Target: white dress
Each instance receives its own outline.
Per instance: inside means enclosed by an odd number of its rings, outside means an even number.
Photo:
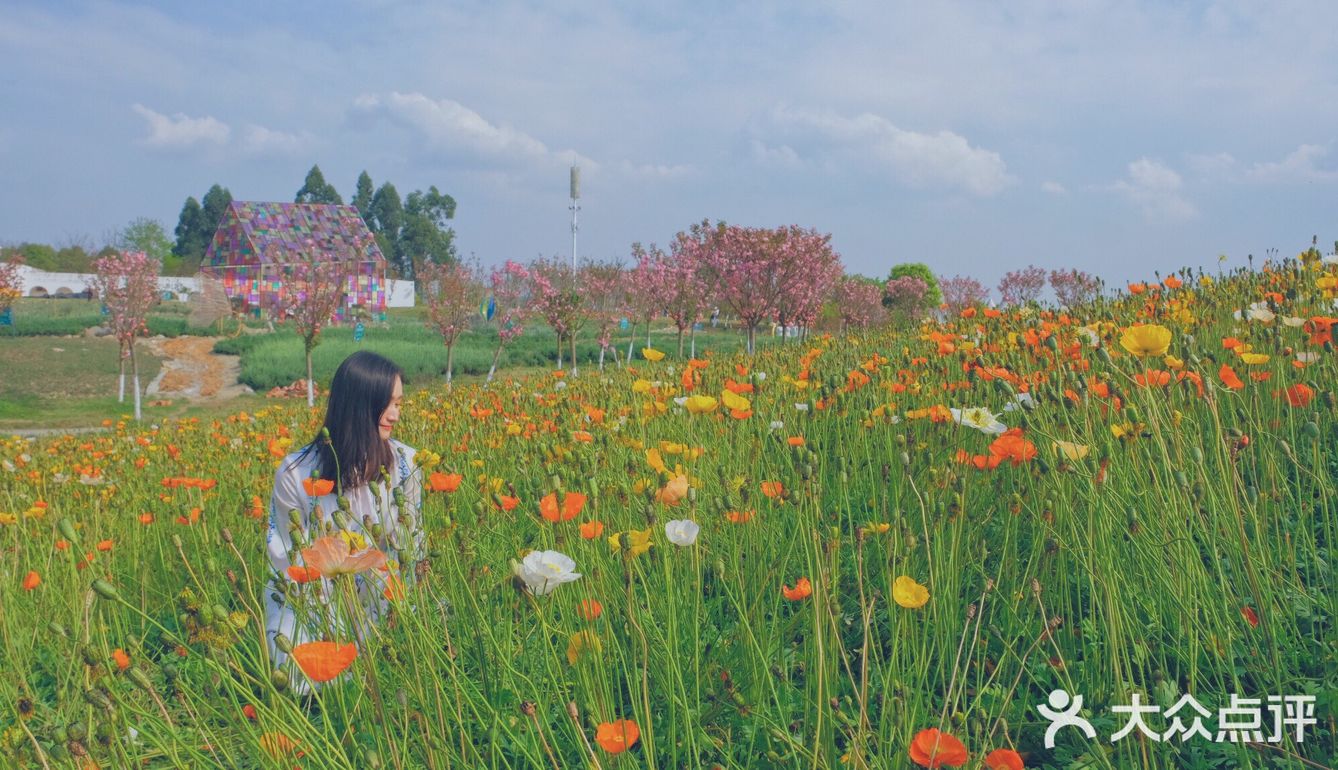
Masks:
[[[317,497],[308,496],[302,483],[318,467],[319,457],[314,451],[299,461],[300,450],[285,457],[276,470],[271,502],[267,549],[273,572],[266,596],[266,636],[274,667],[282,667],[287,655],[275,647],[275,637],[282,632],[294,645],[327,638],[316,617],[299,619],[297,610],[286,601],[285,588],[294,583],[287,573],[288,566],[301,563],[300,548],[310,546],[321,534],[312,530],[312,513],[318,504],[324,521],[331,522],[331,514],[339,507],[335,493]],[[423,530],[421,524],[422,474],[414,465],[416,450],[395,439],[389,439],[396,458],[396,468],[389,473],[394,485],[389,488],[384,480],[346,491],[350,509],[346,529],[363,534],[368,545],[383,551],[406,587],[414,581],[414,567],[423,556]],[[367,612],[368,621],[375,623],[384,615],[388,603],[382,594],[387,576],[381,574],[356,576],[358,595]],[[293,552],[290,510],[298,510],[306,542]],[[290,668],[292,688],[301,695],[309,690],[306,677]],[[331,580],[320,580],[319,600],[327,602],[331,594]],[[382,535],[378,540],[364,522],[382,526]],[[343,630],[347,637],[330,640],[343,643],[354,641],[351,630]],[[395,503],[395,490],[402,492],[403,508]],[[313,583],[300,588],[309,591]]]

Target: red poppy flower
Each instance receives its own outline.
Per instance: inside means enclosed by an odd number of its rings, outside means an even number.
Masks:
[[[448,473],[434,472],[429,475],[428,481],[430,491],[451,493],[456,491],[462,482],[463,476],[458,473]]]
[[[968,761],[969,755],[963,743],[952,735],[940,732],[936,727],[920,731],[913,740],[909,752],[911,760],[922,767],[935,768],[943,766],[959,767]]]
[[[993,751],[985,757],[985,766],[990,770],[1024,770],[1024,764],[1022,758],[1014,749],[1001,748]]]
[[[596,742],[607,752],[611,754],[619,754],[632,747],[639,740],[639,728],[633,720],[620,719],[610,723],[602,723],[598,726],[596,734]]]
[[[801,577],[796,582],[793,588],[786,585],[782,585],[782,593],[785,599],[792,601],[799,601],[808,598],[812,593],[812,588],[810,580],[806,577]]]
[[[305,478],[302,483],[307,495],[311,497],[319,497],[330,494],[334,488],[334,481],[328,480],[309,478]]]

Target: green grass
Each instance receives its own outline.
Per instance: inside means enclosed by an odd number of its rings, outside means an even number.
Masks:
[[[71,338],[27,337],[0,340],[0,367],[5,373],[0,378],[0,426],[19,427],[38,425],[66,426],[104,418],[133,406],[130,394],[130,377],[127,375],[127,400],[124,406],[116,403],[119,366],[119,346],[110,338]],[[158,373],[161,362],[141,344],[136,348],[142,386],[146,386]]]

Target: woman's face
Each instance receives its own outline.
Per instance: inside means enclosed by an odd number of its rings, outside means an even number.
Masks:
[[[379,429],[380,437],[383,441],[389,439],[395,424],[398,420],[400,415],[400,405],[403,393],[402,382],[397,375],[394,383],[391,401],[379,419]]]

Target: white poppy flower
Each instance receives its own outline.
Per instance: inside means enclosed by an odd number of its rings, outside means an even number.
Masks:
[[[1028,392],[1021,392],[1014,395],[1014,400],[1004,405],[1004,412],[1016,411],[1024,408],[1029,409],[1033,409],[1038,405],[1035,399]]]
[[[691,520],[685,519],[681,520],[673,520],[666,523],[665,528],[666,537],[671,543],[683,547],[692,546],[696,541],[700,528],[698,524]]]
[[[769,428],[770,431],[773,432],[780,430],[784,428],[784,422],[780,420],[775,420],[770,423]]]
[[[1306,318],[1283,316],[1281,320],[1283,324],[1289,327],[1298,327],[1303,326],[1306,322]]]
[[[963,409],[949,408],[955,422],[961,425],[974,428],[988,434],[1002,434],[1007,430],[1007,426],[998,420],[997,416],[986,409],[978,407]]]
[[[533,595],[542,596],[552,592],[559,585],[579,579],[582,574],[574,572],[575,562],[569,556],[557,551],[531,551],[520,563],[514,565],[513,570],[524,582]]]
[[[794,406],[795,410],[801,412],[807,412],[809,409],[809,405],[806,403],[795,403]]]

